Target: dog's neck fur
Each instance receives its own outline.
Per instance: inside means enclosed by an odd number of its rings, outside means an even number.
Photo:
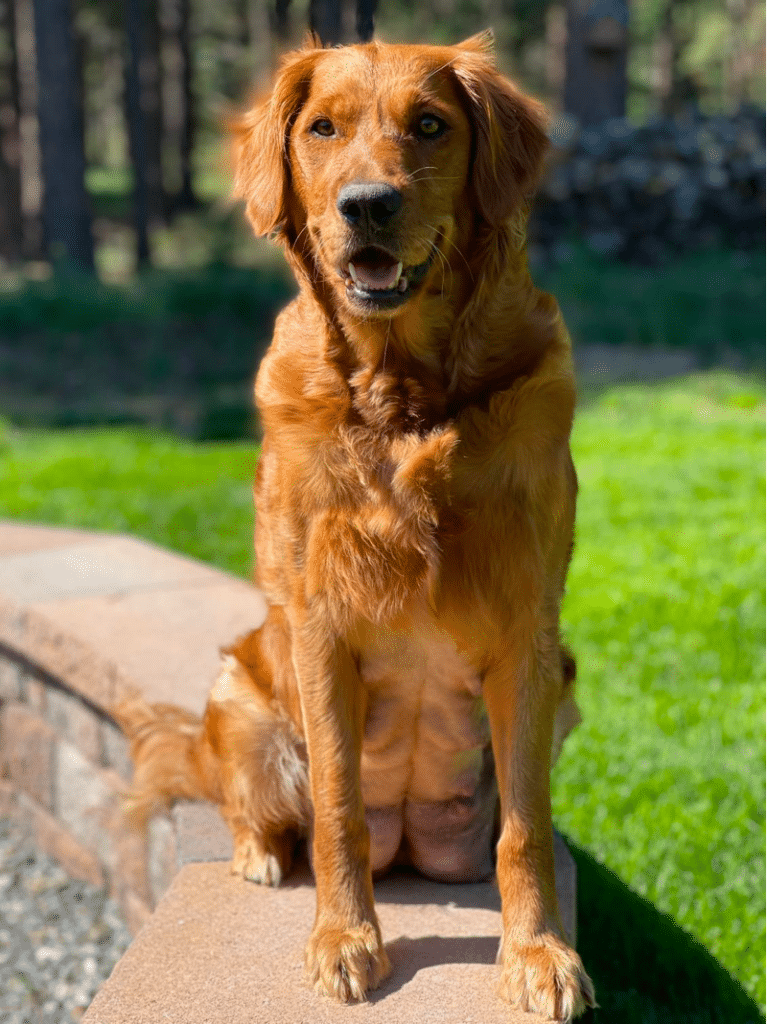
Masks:
[[[531,370],[556,328],[557,304],[537,290],[530,279],[523,242],[526,210],[518,220],[477,232],[473,253],[451,259],[440,292],[426,292],[392,319],[367,319],[344,307],[308,252],[299,250],[285,240],[285,251],[304,296],[321,308],[329,328],[327,357],[339,366],[350,383],[353,404],[363,421],[379,430],[427,430],[456,416],[465,405],[485,401],[490,393],[508,386]]]

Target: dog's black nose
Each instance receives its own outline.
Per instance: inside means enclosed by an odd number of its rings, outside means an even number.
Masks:
[[[337,208],[346,221],[354,226],[362,229],[379,228],[388,223],[398,212],[402,206],[403,196],[397,189],[385,183],[373,182],[356,182],[344,186],[340,191],[337,202]]]

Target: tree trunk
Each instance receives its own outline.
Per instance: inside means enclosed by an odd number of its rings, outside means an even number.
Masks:
[[[563,5],[556,3],[548,7],[546,13],[546,81],[549,94],[558,108],[562,106],[566,72],[567,34],[567,14]]]
[[[148,231],[149,211],[147,131],[145,114],[141,100],[141,75],[143,34],[142,0],[125,0],[125,19],[127,50],[126,71],[126,99],[129,145],[134,177],[134,226],[136,234],[136,251],[137,265],[140,269],[149,263],[149,236]]]
[[[193,190],[192,158],[196,131],[194,100],[192,92],[192,66],[190,40],[190,0],[166,0],[164,7],[164,88],[163,101],[165,153],[168,160],[171,206],[173,210],[191,209],[197,205]]]
[[[144,117],[146,136],[147,168],[147,200],[150,219],[163,216],[165,207],[162,168],[162,82],[161,78],[159,5],[158,0],[143,0],[142,12],[142,37],[139,75],[140,89],[140,101]]]
[[[748,98],[748,81],[752,63],[752,56],[750,50],[747,28],[748,21],[755,6],[753,0],[728,0],[726,4],[732,27],[732,41],[729,57],[725,65],[725,99],[729,106],[738,106]]]
[[[14,263],[22,257],[24,236],[21,197],[19,72],[18,66],[15,0],[2,0],[0,7],[0,32],[4,38],[6,59],[0,70],[0,194],[5,198],[0,208],[0,256]]]
[[[356,0],[356,30],[358,38],[363,42],[367,42],[372,38],[374,30],[374,18],[377,6],[377,0]]]
[[[94,264],[91,212],[84,182],[85,170],[83,120],[78,101],[78,76],[76,64],[76,49],[71,20],[69,0],[34,0],[40,140],[44,189],[43,218],[48,251],[54,261],[64,259],[82,270],[93,270]]]
[[[290,0],[275,0],[274,16],[275,20],[274,29],[275,33],[280,40],[284,41],[288,39],[290,32],[290,25],[289,10]]]
[[[15,0],[20,118],[19,123],[21,167],[21,200],[24,236],[23,254],[26,259],[41,260],[45,258],[42,218],[42,200],[43,188],[37,112],[37,81],[34,30],[34,14],[31,0]]]
[[[335,45],[341,41],[342,33],[342,19],[341,0],[310,0],[310,28],[317,33],[324,45]]]
[[[193,209],[197,203],[193,188],[193,169],[192,162],[196,131],[195,103],[192,89],[191,16],[190,0],[171,0],[169,24],[173,53],[172,62],[174,70],[173,105],[166,122],[166,128],[172,140],[172,148],[178,156],[177,173],[178,188],[175,194],[173,203],[174,209]]]
[[[628,32],[628,8],[624,0],[567,0],[568,15],[567,24],[568,33],[564,104],[567,112],[575,115],[583,123],[599,122],[607,118],[624,116],[626,103],[626,75]]]
[[[685,100],[683,82],[679,74],[681,47],[673,16],[673,0],[667,0],[660,27],[654,46],[655,67],[654,84],[658,109],[667,116],[676,113]]]
[[[247,84],[250,85],[254,78],[263,77],[271,71],[273,62],[273,44],[270,20],[270,11],[267,0],[241,0],[242,7],[241,16],[243,28],[243,44],[246,52],[244,63],[247,70]]]

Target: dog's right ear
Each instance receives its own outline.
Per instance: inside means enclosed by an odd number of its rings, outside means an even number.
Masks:
[[[289,219],[290,169],[288,159],[288,134],[294,120],[307,96],[314,68],[323,51],[310,43],[305,49],[290,53],[283,58],[271,94],[240,115],[229,120],[228,127],[233,136],[235,169],[233,189],[234,198],[245,199],[247,215],[257,236],[286,231]]]
[[[498,225],[528,202],[542,172],[549,145],[546,131],[547,117],[544,107],[531,97],[526,95],[497,71],[492,50],[492,34],[483,33],[465,41],[456,48],[458,53],[450,65],[453,74],[466,97],[474,134],[474,148],[472,178],[473,190],[478,211],[489,224]]]

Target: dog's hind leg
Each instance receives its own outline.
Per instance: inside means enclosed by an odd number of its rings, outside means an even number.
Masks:
[[[232,872],[258,883],[278,885],[289,870],[296,839],[307,830],[310,812],[306,749],[302,737],[284,705],[276,697],[270,657],[274,630],[282,626],[272,618],[263,628],[240,640],[224,657],[221,672],[211,692],[205,718],[206,734],[219,759],[222,797],[221,811],[232,832],[234,849],[232,863]]]
[[[277,887],[290,870],[297,834],[294,830],[268,832],[260,824],[256,827],[235,811],[228,808],[222,808],[222,812],[228,822],[233,838],[233,855],[231,863],[231,872],[249,881]]]

